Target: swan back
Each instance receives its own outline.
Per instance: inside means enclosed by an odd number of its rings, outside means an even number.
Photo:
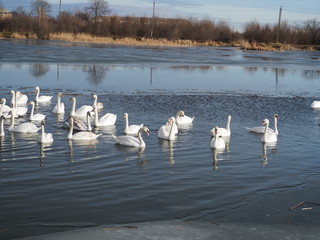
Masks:
[[[51,143],[53,142],[53,138],[52,133],[45,133],[44,126],[44,121],[42,121],[41,124],[41,134],[38,138],[38,142],[41,143]]]

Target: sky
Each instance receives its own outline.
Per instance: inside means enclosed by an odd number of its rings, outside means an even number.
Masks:
[[[320,21],[320,0],[309,0],[305,1],[299,0],[267,0],[263,1],[255,0],[226,0],[220,1],[214,0],[107,0],[110,8],[113,14],[121,16],[142,16],[151,17],[153,12],[153,2],[155,1],[155,14],[157,17],[174,18],[179,17],[186,18],[193,17],[199,19],[209,19],[215,21],[224,21],[228,22],[230,26],[241,31],[246,22],[247,23],[255,20],[262,24],[268,23],[271,24],[277,24],[279,16],[280,6],[282,9],[281,20],[293,25],[297,24],[300,25],[304,22],[311,19],[316,19]],[[84,7],[89,5],[89,0],[61,0],[62,4],[62,10],[66,10],[73,11],[78,9],[82,10]],[[11,10],[20,5],[25,6],[25,9],[28,9],[32,0],[0,0],[6,9]],[[60,0],[47,0],[53,7],[53,12],[57,12],[58,7]]]

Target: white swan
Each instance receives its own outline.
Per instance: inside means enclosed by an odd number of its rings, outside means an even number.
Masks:
[[[268,132],[271,133],[275,132],[278,135],[279,134],[277,125],[277,121],[279,118],[278,114],[274,114],[274,130],[270,128],[268,128]],[[248,130],[255,133],[259,133],[263,134],[265,131],[265,127],[263,126],[257,126],[259,127],[255,127],[249,128],[247,127]]]
[[[65,112],[65,107],[64,103],[61,102],[62,93],[58,93],[57,96],[57,103],[54,107],[52,111],[53,113],[58,114],[64,114]]]
[[[26,105],[28,101],[28,96],[24,94],[23,94],[19,91],[17,91],[16,94],[16,102],[17,106],[22,105]]]
[[[96,94],[92,94],[92,96],[94,100],[93,105],[92,106],[97,108],[98,109],[102,109],[103,107],[103,103],[102,102],[98,102],[97,99],[97,95]]]
[[[51,101],[52,97],[53,96],[44,96],[46,95],[39,96],[40,92],[40,88],[37,86],[35,88],[36,95],[35,100],[35,102],[40,102],[38,103],[43,102],[47,102]]]
[[[14,90],[11,90],[10,93],[12,95],[11,102],[11,106],[15,106],[16,107],[20,105],[26,105],[27,101],[28,101],[28,97],[20,92],[19,91],[15,92]]]
[[[1,137],[5,136],[4,129],[4,121],[5,117],[2,115],[0,115],[0,137]]]
[[[220,135],[219,135],[218,131],[218,127],[215,127],[215,128],[211,130],[211,132],[214,137],[213,136],[210,142],[210,147],[214,149],[225,149],[226,145],[224,138]]]
[[[171,128],[172,126],[173,128],[172,130],[174,134],[178,134],[178,126],[177,126],[175,117],[172,117],[166,122],[165,127],[166,125],[166,130],[169,132]],[[169,121],[171,118],[172,120],[171,122]]]
[[[43,121],[46,117],[46,115],[40,113],[34,114],[34,111],[35,105],[34,101],[30,101],[29,104],[32,105],[31,111],[29,119],[31,121]]]
[[[90,123],[91,114],[88,110],[86,118],[87,126],[83,121],[76,117],[73,117],[73,125],[74,123],[73,129],[79,131],[92,131],[91,122]],[[65,123],[70,129],[70,119],[72,118],[68,118],[65,122]]]
[[[191,124],[193,122],[194,118],[193,116],[192,118],[186,115],[185,115],[184,111],[179,111],[176,115],[176,123],[179,125],[187,124]]]
[[[145,147],[146,145],[144,141],[141,136],[141,133],[146,133],[149,137],[149,129],[146,127],[141,127],[138,132],[138,137],[130,136],[131,135],[118,136],[118,137],[112,134],[112,136],[116,143],[124,146],[133,147]]]
[[[12,109],[8,106],[4,104],[6,104],[6,100],[5,98],[1,98],[0,101],[0,103],[2,103],[0,106],[0,116],[4,116],[5,118],[9,118],[10,116],[10,114],[9,114],[11,110]]]
[[[173,118],[169,118],[168,123],[167,121],[166,125],[161,126],[158,131],[158,138],[160,138],[166,140],[174,140],[176,138],[176,134],[174,133],[174,129],[175,119]],[[169,132],[168,129],[167,124],[171,126]]]
[[[75,107],[76,109],[76,99],[75,97],[71,97],[70,99],[72,102],[72,106],[70,114],[70,116],[81,117],[86,117],[88,111],[91,112],[93,111],[93,107],[89,105],[84,105],[77,109],[76,111]]]
[[[42,121],[41,124],[41,133],[39,137],[38,138],[38,142],[41,143],[52,143],[53,141],[53,137],[52,133],[45,133],[44,126],[44,121]]]
[[[263,120],[262,124],[267,126],[265,126],[265,131],[261,139],[261,142],[266,143],[273,143],[277,142],[277,134],[274,132],[270,132],[268,131],[269,125],[269,121],[270,120],[267,119]]]
[[[231,115],[228,115],[227,121],[226,128],[224,128],[218,127],[217,132],[219,136],[224,137],[230,137],[231,135],[230,123],[231,121]],[[214,137],[216,133],[215,133],[216,131],[212,131],[212,132],[214,135]]]
[[[28,108],[24,106],[18,106],[17,101],[17,94],[12,90],[9,92],[13,95],[12,96],[11,102],[12,108],[15,108],[14,114],[15,112],[15,117],[24,116],[25,116],[28,110]]]
[[[138,134],[140,130],[143,126],[143,124],[139,125],[129,125],[128,114],[129,113],[125,113],[124,115],[125,123],[125,127],[124,132],[125,134],[134,135],[138,135]]]
[[[94,106],[94,112],[95,114],[94,119],[94,123],[96,127],[103,126],[108,126],[115,125],[116,119],[117,119],[117,115],[110,113],[108,113],[104,115],[99,119],[99,118],[96,106],[95,108]]]
[[[70,116],[70,126],[69,131],[67,137],[70,140],[87,141],[94,140],[98,138],[101,134],[95,134],[89,131],[86,131],[78,132],[74,134],[73,133],[74,120],[72,116]]]
[[[30,122],[26,122],[21,124],[17,126],[14,126],[15,112],[14,114],[15,109],[14,108],[11,112],[11,124],[8,130],[12,132],[29,133],[34,133],[39,131],[37,130],[41,129],[34,124]]]
[[[6,106],[6,100],[5,98],[1,98],[0,101],[0,103],[2,103],[0,107],[1,107],[0,112],[1,110],[1,114],[3,114],[7,113],[11,111],[11,106],[10,108],[7,104]]]
[[[315,109],[319,109],[320,107],[320,101],[313,101],[311,104],[311,108]]]

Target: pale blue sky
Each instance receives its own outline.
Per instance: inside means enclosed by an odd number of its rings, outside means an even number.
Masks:
[[[222,1],[212,0],[155,0],[156,4],[155,11],[156,16],[169,18],[182,17],[184,18],[193,17],[200,19],[208,18],[215,21],[224,20],[228,22],[232,26],[239,29],[247,22],[255,20],[261,23],[266,23],[275,24],[278,20],[280,5],[283,9],[282,14],[282,20],[286,20],[290,24],[301,24],[305,21],[313,18],[320,20],[320,0],[314,0],[303,1],[299,0],[267,0],[263,1],[253,0],[224,0]],[[153,0],[108,0],[109,6],[114,14],[122,16],[128,15],[133,16],[152,16]],[[62,0],[62,10],[68,10],[81,9],[88,4],[89,0]],[[15,5],[24,5],[32,0],[0,0],[5,6],[9,4],[11,8]],[[53,5],[58,5],[60,0],[47,0]]]

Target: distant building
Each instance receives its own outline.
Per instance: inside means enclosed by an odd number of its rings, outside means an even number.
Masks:
[[[8,9],[0,8],[0,19],[11,19],[12,17],[12,13],[7,10]]]

